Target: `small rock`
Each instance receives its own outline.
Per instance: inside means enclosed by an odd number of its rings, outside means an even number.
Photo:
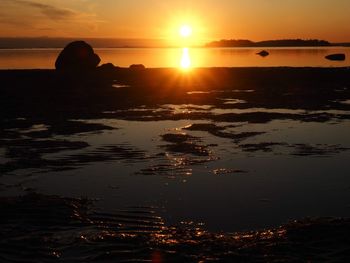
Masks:
[[[269,55],[269,52],[265,50],[263,50],[257,53],[257,55],[259,55],[263,57],[265,57]]]
[[[106,72],[113,72],[115,71],[117,67],[116,67],[111,63],[107,63],[105,64],[104,64],[100,66],[97,68],[99,71]]]
[[[334,61],[344,61],[346,58],[345,54],[341,53],[337,54],[333,54],[325,56],[326,59]]]
[[[142,70],[146,68],[143,64],[133,64],[128,67],[131,69]]]

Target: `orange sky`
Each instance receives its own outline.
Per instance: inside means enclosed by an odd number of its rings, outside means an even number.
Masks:
[[[23,36],[80,37],[144,38],[164,38],[170,41],[176,41],[178,30],[181,24],[187,23],[193,26],[193,41],[200,42],[225,38],[260,40],[288,38],[315,38],[324,39],[335,42],[350,41],[350,0],[194,0],[190,1],[178,0],[171,1],[161,0],[0,0],[0,37]]]

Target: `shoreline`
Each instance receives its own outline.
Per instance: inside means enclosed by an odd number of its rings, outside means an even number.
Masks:
[[[0,69],[0,81],[3,81],[5,85],[1,89],[3,89],[6,84],[19,87],[25,81],[31,81],[26,85],[39,85],[44,83],[34,83],[40,80],[51,81],[60,79],[65,80],[68,85],[71,79],[76,85],[79,80],[87,79],[100,81],[119,82],[134,86],[146,88],[151,87],[173,87],[181,85],[181,88],[199,88],[196,86],[201,85],[201,88],[210,89],[218,87],[223,88],[227,86],[236,86],[240,88],[247,88],[243,85],[277,85],[288,86],[292,83],[296,85],[333,85],[346,85],[350,83],[350,67],[215,67],[193,68],[188,70],[184,70],[179,68],[134,68],[118,67],[106,69],[100,67],[95,70],[80,74],[75,73],[63,74],[53,69]],[[87,73],[89,77],[85,77]]]

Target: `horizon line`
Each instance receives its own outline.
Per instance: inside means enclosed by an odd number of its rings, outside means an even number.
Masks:
[[[51,37],[47,36],[31,37],[26,36],[6,37],[0,36],[0,49],[18,49],[63,48],[70,42],[80,40],[91,41],[89,44],[95,48],[180,48],[185,45],[169,43],[169,40],[162,38],[134,38],[92,37]],[[194,48],[246,48],[253,47],[251,48],[286,47],[319,47],[323,45],[302,45],[301,42],[316,41],[324,41],[328,43],[328,46],[350,46],[350,42],[331,42],[321,39],[283,38],[285,39],[271,39],[259,41],[255,41],[247,39],[231,39],[209,40],[206,42],[193,44],[188,44],[187,47]],[[211,44],[216,43],[220,43],[220,41],[233,41],[231,42],[248,41],[252,44],[225,46],[216,46]],[[300,41],[300,44],[278,44],[278,41],[282,42],[285,41]]]
[[[158,37],[160,38],[153,38],[131,37],[90,37],[76,36],[78,37],[70,36],[0,36],[0,39],[74,39],[78,40],[81,39],[104,40],[133,40],[138,41],[142,40],[153,41],[170,41],[168,40],[170,39]],[[247,38],[215,38],[203,40],[204,44],[212,41],[233,40],[238,41],[242,40],[246,40],[254,42],[274,41],[279,40],[305,40],[303,41],[311,40],[315,40],[326,41],[330,43],[350,43],[350,39],[345,41],[330,41],[325,39],[313,38],[307,38],[297,37],[293,38],[287,37],[284,37],[280,38],[268,39],[258,40],[254,40]]]

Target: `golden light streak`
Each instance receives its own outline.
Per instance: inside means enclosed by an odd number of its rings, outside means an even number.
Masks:
[[[183,48],[182,51],[182,55],[180,65],[181,69],[186,70],[190,69],[191,67],[191,60],[189,50],[189,48]]]

